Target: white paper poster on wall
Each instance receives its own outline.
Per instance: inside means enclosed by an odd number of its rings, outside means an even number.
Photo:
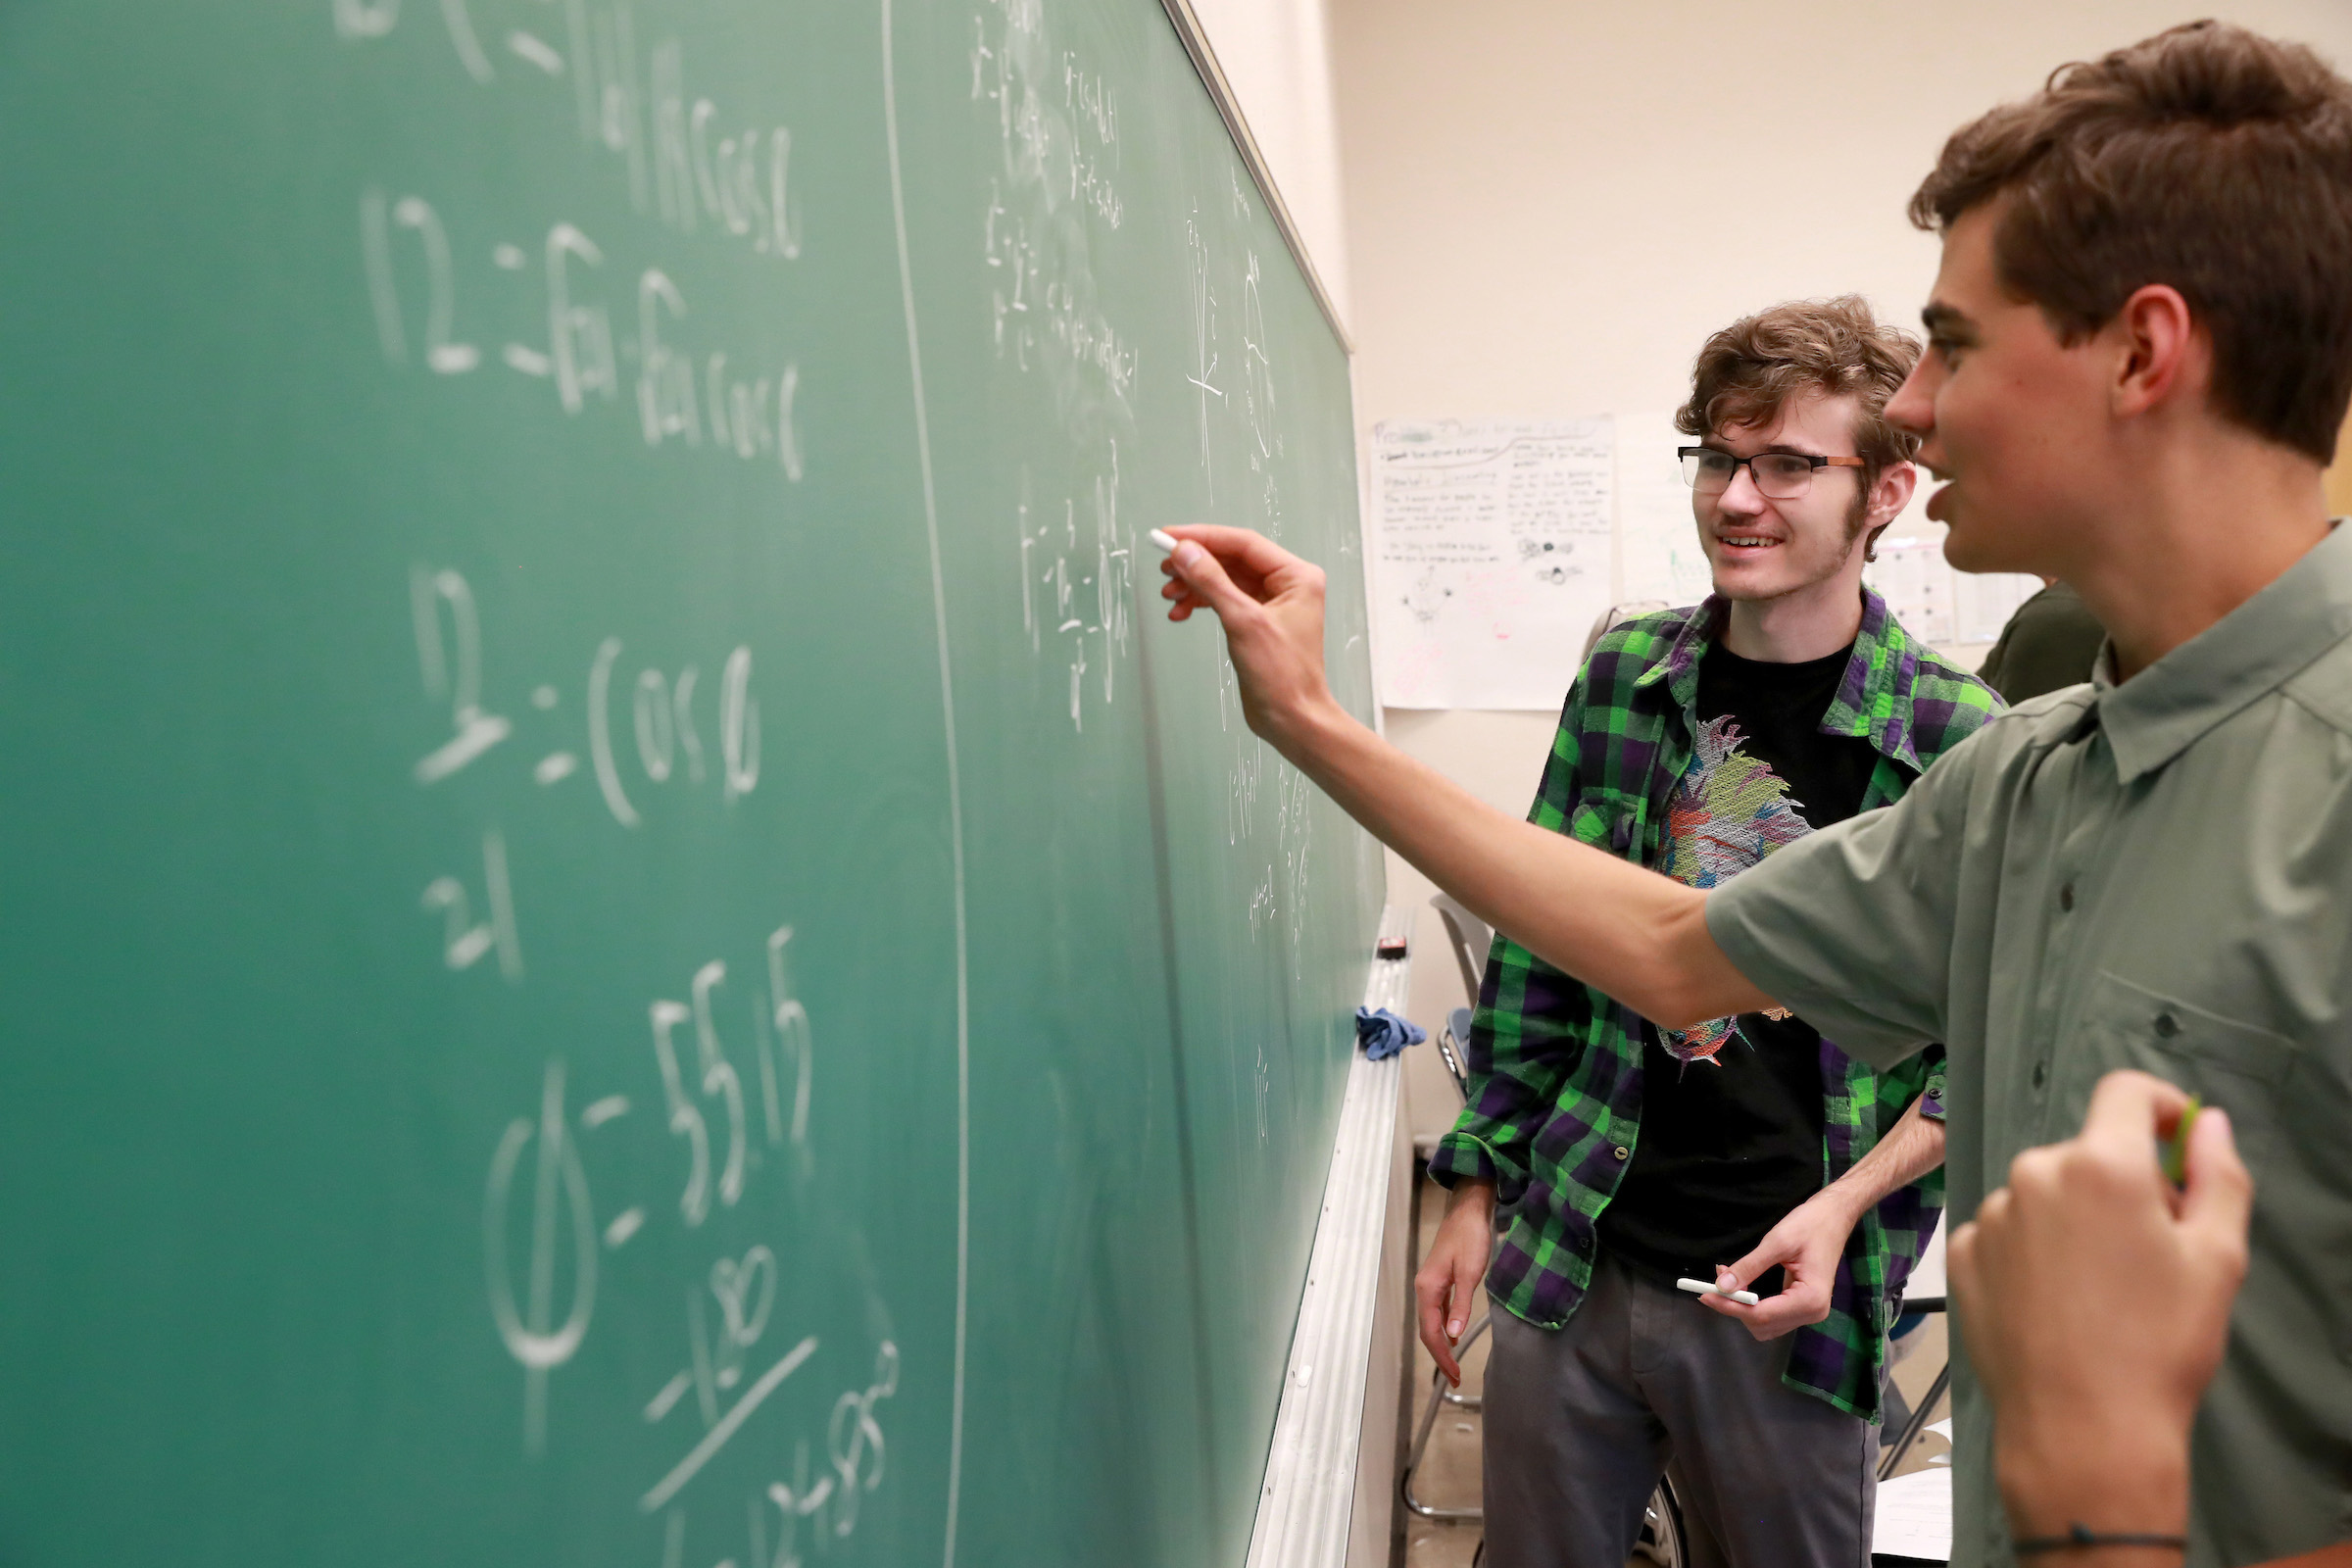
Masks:
[[[1611,600],[1613,547],[1612,491],[1615,457],[1610,418],[1567,421],[1387,421],[1375,426],[1373,460],[1378,535],[1375,597],[1382,701],[1389,707],[1556,710],[1573,679],[1585,634]]]
[[[1677,607],[1696,605],[1711,591],[1711,570],[1699,544],[1690,490],[1681,476],[1678,448],[1692,441],[1676,429],[1670,411],[1616,416],[1617,493],[1623,571],[1621,601],[1658,601]]]
[[[1995,641],[2014,610],[2043,585],[2032,575],[1967,573],[1952,568],[1943,555],[1941,529],[1933,523],[1906,515],[1898,518],[1876,545],[1877,560],[1865,568],[1865,581],[1885,598],[1898,621],[1914,636],[1939,648]],[[1926,524],[1919,532],[1907,532],[1916,522]]]

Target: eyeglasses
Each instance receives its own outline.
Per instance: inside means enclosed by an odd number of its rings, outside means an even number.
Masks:
[[[1757,491],[1768,499],[1795,499],[1806,493],[1816,472],[1825,467],[1864,468],[1865,461],[1858,457],[1828,457],[1770,452],[1743,459],[1707,447],[1689,446],[1678,448],[1685,482],[1701,495],[1716,495],[1728,490],[1739,467],[1748,466]]]

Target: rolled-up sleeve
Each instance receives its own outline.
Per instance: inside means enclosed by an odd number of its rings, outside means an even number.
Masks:
[[[1501,1200],[1515,1203],[1530,1180],[1536,1137],[1556,1111],[1558,1099],[1581,1050],[1592,1019],[1586,988],[1504,936],[1496,938],[1491,954],[1466,1053],[1469,1081],[1464,1108],[1434,1153],[1429,1166],[1431,1175],[1448,1188],[1463,1179],[1495,1181]]]
[[[1890,1066],[1946,1035],[1955,899],[1971,783],[1971,753],[1983,753],[1973,737],[1936,763],[1901,801],[1799,839],[1709,893],[1705,918],[1714,941],[1749,980],[1831,1037],[1847,1053],[1880,1068]]]

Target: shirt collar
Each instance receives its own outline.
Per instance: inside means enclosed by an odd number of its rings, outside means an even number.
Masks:
[[[1694,706],[1699,661],[1708,645],[1716,638],[1728,614],[1729,601],[1711,593],[1699,606],[1687,613],[1663,655],[1638,675],[1635,682],[1636,689],[1654,686],[1663,680],[1677,704],[1687,711]]]
[[[1868,738],[1874,749],[1917,772],[1925,771],[1914,747],[1909,703],[1919,664],[1918,649],[1880,595],[1865,585],[1861,622],[1845,671],[1820,725],[1821,733]],[[1729,601],[1711,594],[1683,623],[1663,657],[1636,678],[1638,689],[1664,681],[1689,721],[1695,710],[1699,659],[1720,634],[1729,612]]]
[[[2213,625],[2119,685],[2112,677],[2112,645],[2103,645],[2092,674],[2098,722],[2107,734],[2122,784],[2159,769],[2215,727],[2285,682],[2352,631],[2352,528],[2338,526],[2278,578]]]

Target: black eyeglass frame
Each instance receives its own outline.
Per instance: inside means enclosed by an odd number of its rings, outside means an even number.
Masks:
[[[1808,466],[1807,486],[1811,475],[1826,467],[1865,468],[1868,463],[1860,457],[1827,456],[1782,452],[1760,453],[1747,458],[1739,458],[1719,449],[1700,446],[1683,446],[1676,450],[1687,487],[1698,489],[1699,477],[1691,468],[1691,459],[1701,457],[1728,460],[1731,466],[1722,486],[1727,491],[1741,466],[1749,466],[1752,481],[1755,475],[1753,465],[1758,458],[1773,458],[1785,461],[1803,461]],[[1771,499],[1794,499],[1794,496],[1770,497],[1759,481],[1756,488]]]

